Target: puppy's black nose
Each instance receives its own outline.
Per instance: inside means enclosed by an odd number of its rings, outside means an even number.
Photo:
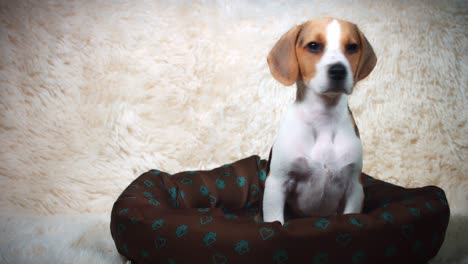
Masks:
[[[336,64],[331,65],[328,71],[328,75],[330,79],[337,81],[339,81],[343,80],[346,76],[347,72],[345,67],[344,65],[340,63],[336,63]]]

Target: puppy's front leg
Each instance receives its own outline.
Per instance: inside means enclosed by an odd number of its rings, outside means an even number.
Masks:
[[[270,222],[279,221],[283,226],[284,222],[284,210],[286,195],[286,190],[284,182],[281,178],[274,174],[270,173],[266,180],[265,185],[263,201],[263,217],[265,222]]]

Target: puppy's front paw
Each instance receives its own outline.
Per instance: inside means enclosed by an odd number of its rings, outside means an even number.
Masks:
[[[284,223],[284,217],[265,217],[264,215],[264,222],[269,223],[275,222],[276,221],[280,222],[280,223],[283,227]]]

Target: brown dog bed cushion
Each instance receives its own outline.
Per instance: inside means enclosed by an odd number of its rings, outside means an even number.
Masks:
[[[111,217],[111,232],[119,253],[135,263],[216,263],[369,263],[424,263],[436,255],[443,242],[450,214],[445,194],[440,188],[433,186],[412,189],[408,189],[378,180],[363,174],[365,197],[363,214],[334,215],[327,217],[296,218],[290,215],[283,227],[279,222],[263,223],[260,219],[264,183],[267,175],[268,163],[256,155],[209,171],[185,171],[173,175],[157,170],[151,170],[141,175],[127,187],[114,204]]]

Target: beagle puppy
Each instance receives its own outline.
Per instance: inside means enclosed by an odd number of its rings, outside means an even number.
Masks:
[[[357,82],[368,76],[376,64],[377,58],[369,42],[355,24],[343,20],[328,18],[319,18],[294,27],[282,36],[269,53],[267,60],[272,76],[286,87],[296,83],[297,89],[295,102],[291,105],[282,121],[270,155],[270,169],[265,184],[263,203],[263,217],[265,222],[278,221],[284,225],[284,210],[286,203],[294,214],[301,216],[326,216],[338,214],[360,213],[362,209],[364,194],[360,178],[362,167],[362,146],[357,128],[348,105],[348,98]]]

